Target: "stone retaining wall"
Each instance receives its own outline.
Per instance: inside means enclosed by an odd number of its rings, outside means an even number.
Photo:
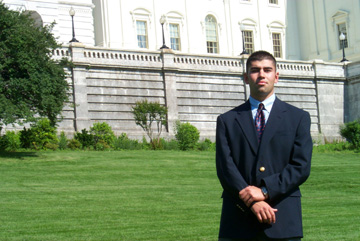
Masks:
[[[169,107],[168,127],[163,136],[169,138],[174,137],[174,124],[176,120],[193,123],[200,131],[201,137],[214,139],[215,135],[216,119],[218,115],[246,101],[249,96],[249,88],[243,82],[243,75],[246,61],[246,57],[229,57],[214,55],[204,55],[204,56],[175,53],[170,50],[147,52],[116,50],[102,48],[86,47],[78,43],[72,43],[72,45],[54,53],[54,58],[69,57],[74,63],[73,69],[69,71],[69,83],[72,87],[72,96],[71,101],[64,109],[64,118],[60,124],[59,130],[63,130],[70,135],[85,128],[89,128],[95,122],[106,122],[110,124],[117,136],[124,132],[133,138],[142,138],[144,134],[140,127],[136,126],[130,111],[135,102],[144,99],[151,101],[157,101]],[[314,138],[339,139],[338,127],[346,120],[352,120],[359,117],[360,63],[347,64],[337,63],[325,63],[321,61],[278,61],[277,67],[280,74],[280,80],[276,87],[276,94],[281,99],[300,108],[304,109],[310,113],[312,122],[311,130]]]

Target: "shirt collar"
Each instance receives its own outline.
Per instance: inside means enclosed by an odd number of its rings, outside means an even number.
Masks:
[[[276,98],[276,97],[275,93],[268,98],[261,102],[257,100],[250,96],[249,99],[251,106],[252,109],[257,109],[259,104],[262,103],[264,104],[265,109],[269,112],[271,111],[273,104]]]

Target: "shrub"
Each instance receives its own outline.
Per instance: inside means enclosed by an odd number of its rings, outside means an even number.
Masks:
[[[64,150],[66,149],[68,144],[68,140],[64,132],[62,131],[59,138],[59,149]]]
[[[101,122],[103,123],[94,123],[92,127],[90,129],[90,133],[93,135],[94,139],[95,147],[97,150],[97,144],[100,143],[99,146],[104,145],[105,150],[106,149],[114,146],[114,143],[116,138],[111,128],[106,122]]]
[[[206,139],[198,143],[198,149],[201,151],[213,150],[213,144],[210,139],[206,138]]]
[[[71,149],[72,150],[76,150],[81,148],[82,146],[79,140],[75,139],[70,139],[72,140],[69,140],[67,147]]]
[[[179,150],[179,145],[177,140],[175,139],[171,139],[167,141],[166,140],[162,138],[161,141],[162,141],[162,145],[164,150]]]
[[[101,151],[107,150],[111,148],[110,147],[104,140],[101,139],[96,143],[95,148],[96,150]]]
[[[75,134],[74,139],[78,141],[84,149],[87,148],[94,147],[95,143],[94,139],[94,135],[93,135],[90,133],[85,129],[82,129],[80,133],[78,132]]]
[[[341,136],[347,139],[356,149],[360,149],[360,119],[355,121],[347,123],[340,127],[340,132]]]
[[[167,111],[167,107],[160,104],[156,102],[149,102],[146,100],[135,102],[135,106],[132,107],[132,114],[134,115],[135,123],[141,127],[146,133],[150,140],[150,144],[153,149],[161,149],[160,137],[162,130],[162,126],[166,126],[167,122],[166,119]],[[155,128],[154,124],[155,122]]]
[[[56,128],[52,126],[50,120],[46,118],[40,118],[36,123],[32,124],[29,130],[23,129],[25,130],[20,131],[20,137],[21,141],[25,141],[22,143],[25,148],[33,148],[37,150],[44,149],[54,149],[58,144],[58,140],[56,134]]]
[[[31,140],[32,133],[31,129],[26,129],[24,126],[23,130],[20,131],[20,137],[21,147],[26,148],[30,148],[32,147]]]
[[[142,149],[142,144],[137,140],[133,140],[129,139],[126,133],[122,133],[118,138],[116,138],[114,145],[114,149],[117,150],[137,150]]]
[[[54,150],[54,151],[58,149],[59,147],[59,145],[54,143],[45,143],[43,149],[48,150]]]
[[[324,153],[338,151],[345,151],[351,149],[351,144],[348,142],[333,142],[335,143],[330,143],[318,145],[314,146],[313,151],[315,153]]]
[[[194,149],[200,137],[198,129],[194,126],[189,123],[182,123],[178,120],[176,123],[176,128],[175,132],[176,132],[175,136],[177,141],[178,141],[180,150],[185,150]]]
[[[0,148],[1,150],[10,151],[14,151],[18,150],[21,146],[20,138],[20,134],[15,132],[16,131],[6,131],[6,134],[0,138]]]
[[[143,136],[142,141],[141,145],[142,143],[142,149],[147,150],[149,150],[151,148],[150,144],[147,140],[145,136]]]

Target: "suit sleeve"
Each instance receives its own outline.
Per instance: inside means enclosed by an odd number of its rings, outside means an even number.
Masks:
[[[300,120],[296,129],[296,133],[291,156],[289,162],[285,167],[280,173],[276,173],[262,179],[268,189],[269,197],[272,200],[283,196],[288,195],[298,189],[299,186],[309,177],[310,173],[312,150],[313,145],[310,133],[310,127],[311,123],[310,116],[308,112],[304,112],[301,116]]]
[[[217,174],[221,184],[224,190],[234,198],[239,200],[239,192],[244,188],[248,186],[248,185],[240,173],[236,165],[235,164],[231,154],[231,150],[229,144],[227,129],[220,115],[217,120],[216,137],[216,162]]]

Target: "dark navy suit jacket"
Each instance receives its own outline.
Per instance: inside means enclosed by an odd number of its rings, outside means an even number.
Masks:
[[[309,177],[312,151],[312,140],[310,134],[310,117],[308,113],[276,98],[264,130],[261,142],[259,144],[249,101],[219,116],[217,120],[216,141],[216,160],[217,174],[223,188],[223,203],[220,227],[219,238],[252,238],[262,231],[270,238],[287,238],[303,236],[300,194],[299,186]],[[276,223],[271,225],[259,223],[255,216],[239,197],[239,191],[248,186],[252,185],[257,187],[266,186],[269,196],[268,203],[274,208],[279,209],[276,213]]]

